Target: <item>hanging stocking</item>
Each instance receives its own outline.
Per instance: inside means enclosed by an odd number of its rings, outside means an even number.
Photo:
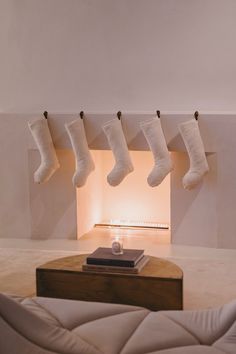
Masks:
[[[129,153],[127,145],[122,128],[121,123],[119,119],[114,119],[104,124],[103,129],[107,137],[109,145],[113,153],[115,160],[115,164],[112,170],[107,177],[107,181],[111,186],[115,186],[119,185],[126,176],[133,171],[133,165]]]
[[[47,182],[54,173],[60,166],[58,161],[53,143],[49,129],[48,124],[46,119],[39,119],[28,123],[29,128],[32,134],[39,151],[41,159],[41,163],[39,167],[34,174],[34,181],[37,183],[42,183]]]
[[[202,140],[200,134],[198,123],[197,121],[192,119],[192,120],[185,122],[180,124],[179,128],[180,132],[185,144],[189,156],[190,162],[190,167],[188,171],[183,178],[183,184],[184,188],[189,190],[195,187],[202,179],[205,174],[209,171],[209,167],[206,159],[205,152]]]
[[[78,119],[65,125],[68,135],[69,135],[72,146],[76,161],[76,170],[73,177],[72,182],[75,187],[80,187],[84,186],[89,175],[95,168],[94,162],[93,162],[91,154],[89,150],[85,132],[84,128],[83,119]]]
[[[169,154],[164,135],[162,130],[161,123],[159,118],[153,118],[152,120],[145,122],[139,124],[142,130],[150,148],[153,154],[154,160],[154,166],[152,170],[147,179],[148,183],[151,187],[155,187],[159,185],[167,175],[173,168],[172,162]]]

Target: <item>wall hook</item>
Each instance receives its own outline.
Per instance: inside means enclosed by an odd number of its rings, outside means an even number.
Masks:
[[[156,113],[158,117],[159,119],[160,117],[160,110],[157,110]]]
[[[194,116],[196,120],[198,120],[199,112],[197,111],[195,111]]]
[[[83,119],[84,117],[84,112],[82,110],[80,113],[80,118]]]
[[[48,113],[49,112],[45,111],[43,113],[45,119],[48,119]]]
[[[122,115],[121,111],[118,111],[117,114],[118,119],[121,120],[121,115]]]

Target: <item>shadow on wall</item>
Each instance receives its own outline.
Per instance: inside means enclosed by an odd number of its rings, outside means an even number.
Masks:
[[[171,175],[171,227],[172,243],[191,245],[196,244],[200,246],[213,247],[218,247],[217,238],[218,221],[217,216],[217,191],[217,182],[218,178],[217,173],[217,153],[208,153],[207,158],[210,170],[198,186],[189,191],[183,189],[182,181],[183,177],[189,168],[189,159],[187,154],[183,152],[174,152],[172,155],[174,163],[174,169]]]
[[[38,184],[34,183],[34,172],[40,164],[40,158],[37,150],[32,150],[28,150],[29,187],[31,231],[31,239],[46,239],[50,238],[77,239],[76,220],[76,191],[72,184],[72,178],[75,167],[73,154],[71,150],[57,150],[57,155],[60,163],[60,167],[46,184]]]

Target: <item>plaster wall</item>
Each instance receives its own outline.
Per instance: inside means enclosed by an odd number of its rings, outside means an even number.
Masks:
[[[65,123],[79,116],[75,114],[59,114],[50,115],[49,124],[53,140],[63,166],[53,177],[47,185],[36,185],[32,183],[34,169],[39,162],[35,145],[27,126],[27,121],[37,117],[33,115],[0,114],[0,122],[6,134],[2,140],[1,159],[4,172],[1,177],[2,201],[0,209],[1,237],[28,237],[43,238],[54,237],[71,238],[76,237],[76,204],[75,191],[71,182],[74,166],[69,139],[64,128]],[[210,167],[210,172],[195,190],[189,191],[184,190],[182,186],[182,178],[187,171],[189,164],[186,150],[178,130],[178,126],[181,122],[194,118],[191,113],[162,113],[161,121],[169,150],[173,152],[174,170],[171,175],[171,217],[172,243],[225,248],[236,248],[236,239],[235,235],[236,221],[235,203],[236,197],[236,166],[232,162],[235,156],[236,144],[234,133],[236,126],[235,114],[223,113],[201,113],[199,120],[199,125]],[[122,115],[122,126],[130,150],[139,151],[148,151],[148,145],[140,130],[139,122],[154,117],[149,113],[144,114],[128,113]],[[118,119],[112,114],[87,114],[84,121],[88,143],[92,150],[105,150],[110,149],[101,126],[110,119]],[[90,197],[86,199],[86,193],[79,205],[88,219],[88,223],[82,227],[81,232],[87,232],[92,222],[100,218],[98,205],[93,202],[99,199],[99,188],[92,184],[89,188]],[[98,169],[97,182],[102,177]],[[14,132],[9,137],[8,131]],[[9,159],[4,158],[8,153]]]
[[[179,114],[170,117],[164,114],[163,125],[168,138],[169,148],[175,152],[176,167],[172,175],[172,191],[171,202],[176,214],[172,213],[173,243],[194,243],[219,247],[235,247],[235,168],[232,162],[235,149],[234,136],[236,117],[228,111],[236,112],[236,49],[235,45],[236,29],[236,2],[232,0],[88,0],[0,0],[0,113],[0,121],[1,203],[0,207],[1,237],[38,237],[39,231],[42,237],[76,237],[75,219],[76,215],[76,203],[71,182],[74,167],[73,156],[60,128],[65,119],[73,119],[67,112],[78,112],[82,109],[86,112],[114,112],[118,110],[143,112],[156,110],[177,112],[198,109],[201,114],[200,124],[205,124],[202,130],[213,174],[209,174],[204,183],[195,194],[182,194],[181,177],[188,163],[181,141],[176,138],[176,125],[183,115]],[[56,189],[49,183],[44,192],[31,185],[33,171],[39,160],[33,143],[28,141],[27,121],[34,118],[44,110],[67,114],[62,120],[58,115],[56,125],[52,114],[50,120],[60,159],[68,161],[55,177]],[[87,121],[87,129],[92,149],[101,148],[102,144],[93,122]],[[50,224],[45,223],[45,207],[55,196],[57,201],[57,210]],[[135,149],[136,135],[129,128],[127,137],[131,149]],[[210,115],[205,121],[203,111],[217,111],[218,115]],[[145,150],[145,141],[139,139],[139,148]],[[39,230],[40,223],[44,223],[43,229]],[[168,125],[168,119],[176,121]],[[205,220],[200,230],[201,219]],[[127,125],[135,122],[127,120]],[[190,230],[193,237],[189,238]]]
[[[165,111],[196,110],[215,111],[236,110],[236,49],[235,45],[236,29],[236,0],[70,0],[0,0],[0,112],[41,112],[46,109],[53,112],[77,112],[83,109],[90,112],[110,111],[154,111],[158,109]]]

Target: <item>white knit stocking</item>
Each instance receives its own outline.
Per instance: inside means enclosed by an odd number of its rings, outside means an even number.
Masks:
[[[34,174],[34,181],[37,183],[42,183],[47,182],[54,173],[60,166],[58,161],[53,143],[49,129],[47,120],[43,118],[32,122],[28,122],[28,125],[39,151],[41,159],[41,163],[39,167]]]
[[[119,185],[126,176],[128,174],[133,171],[133,165],[129,153],[127,145],[122,128],[120,120],[114,119],[104,124],[103,129],[107,137],[109,145],[113,153],[115,160],[115,164],[112,170],[107,177],[107,181],[111,186],[115,186]]]
[[[150,148],[153,154],[154,160],[154,166],[152,170],[147,179],[149,185],[152,187],[158,186],[173,168],[172,162],[169,154],[164,135],[162,130],[161,123],[159,118],[153,118],[152,120],[145,122],[139,123],[142,130]]]
[[[65,124],[66,129],[70,139],[75,157],[76,161],[76,170],[73,177],[72,182],[75,187],[80,187],[84,186],[89,175],[93,171],[95,167],[91,154],[89,150],[85,132],[84,128],[83,119],[78,119],[67,124]]]
[[[185,122],[180,124],[179,128],[180,132],[185,144],[189,156],[190,162],[190,167],[188,171],[183,178],[183,184],[184,188],[189,190],[195,187],[202,179],[205,174],[209,171],[209,167],[207,161],[204,148],[199,129],[198,122],[192,119],[192,120]]]

